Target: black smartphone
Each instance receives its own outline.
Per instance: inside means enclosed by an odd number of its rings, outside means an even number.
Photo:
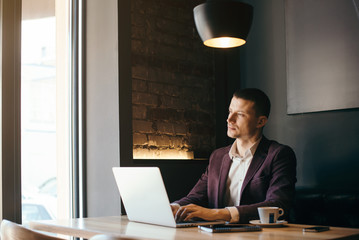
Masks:
[[[313,227],[303,228],[303,232],[319,232],[328,231],[330,228],[326,226],[317,226]]]
[[[198,228],[204,231],[211,232],[211,233],[228,232],[243,232],[256,231],[260,231],[263,229],[259,226],[257,225],[253,225],[235,224],[219,224],[215,225],[212,225],[198,226]]]

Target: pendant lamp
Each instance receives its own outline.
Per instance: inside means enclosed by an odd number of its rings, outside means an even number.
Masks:
[[[204,44],[209,47],[220,48],[229,48],[241,46],[246,43],[246,39],[252,23],[253,12],[253,8],[251,5],[233,0],[232,1],[226,0],[208,0],[207,2],[199,5],[194,8],[194,18],[197,30]]]

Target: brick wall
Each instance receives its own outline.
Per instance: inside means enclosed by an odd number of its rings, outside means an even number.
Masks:
[[[131,17],[132,29],[132,72],[133,138],[134,158],[197,158],[208,157],[215,145],[215,127],[213,51],[203,45],[195,28],[193,17],[193,7],[205,1],[189,0],[133,0]]]

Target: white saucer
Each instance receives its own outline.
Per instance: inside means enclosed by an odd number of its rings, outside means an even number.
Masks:
[[[260,220],[250,220],[252,221],[248,221],[252,224],[258,225],[264,227],[280,227],[285,226],[283,225],[288,223],[288,222],[284,220],[278,221],[275,223],[261,223]]]

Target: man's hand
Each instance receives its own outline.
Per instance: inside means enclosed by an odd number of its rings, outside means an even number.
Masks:
[[[204,220],[210,221],[221,220],[230,221],[231,217],[230,212],[226,209],[210,209],[206,208],[193,204],[183,206],[179,207],[176,211],[175,218],[176,222],[188,221],[194,218],[200,218]],[[173,209],[172,207],[172,211],[174,212]]]
[[[176,217],[177,211],[179,210],[180,206],[181,205],[175,204],[170,204],[172,212],[174,217]]]

